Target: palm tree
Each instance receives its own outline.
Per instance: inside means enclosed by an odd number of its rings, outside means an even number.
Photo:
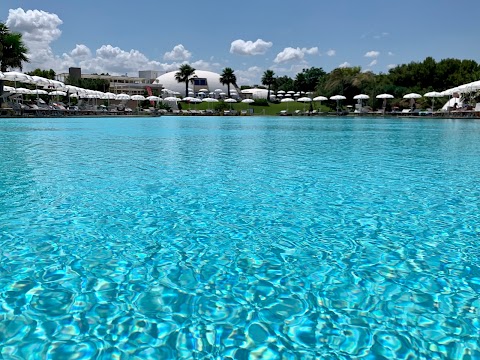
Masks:
[[[223,71],[220,77],[220,83],[222,83],[222,85],[227,85],[228,95],[229,99],[230,97],[230,84],[236,85],[236,81],[237,81],[236,77],[234,73],[234,70],[228,67],[223,70]]]
[[[0,71],[5,72],[10,68],[18,68],[22,71],[23,63],[29,61],[26,55],[28,51],[22,40],[22,35],[19,33],[15,33],[11,32],[5,24],[0,23]]]
[[[275,73],[271,70],[266,70],[263,75],[261,80],[262,84],[268,87],[267,97],[267,101],[271,100],[270,99],[270,90],[272,85],[274,85],[276,80],[274,76],[275,76]]]
[[[184,82],[185,82],[186,86],[185,97],[189,96],[188,95],[188,84],[190,80],[190,77],[194,74],[195,70],[195,69],[188,64],[184,64],[180,66],[179,71],[175,74],[175,78],[179,83]]]
[[[22,40],[22,34],[10,32],[9,28],[4,23],[0,23],[0,71],[5,72],[9,69],[16,68],[22,70],[23,62],[29,62],[28,58],[26,55],[28,51]],[[0,105],[1,103],[1,96],[3,93],[3,81],[0,80]]]

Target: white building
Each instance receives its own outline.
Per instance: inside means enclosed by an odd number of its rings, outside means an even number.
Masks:
[[[205,92],[207,96],[209,92],[214,92],[218,89],[227,94],[227,85],[222,85],[220,82],[220,74],[208,71],[198,70],[196,69],[191,81],[188,86],[195,97],[200,92]],[[179,93],[183,96],[185,96],[185,83],[179,83],[175,78],[175,74],[179,71],[173,71],[164,74],[156,78],[153,84],[162,84],[164,88]],[[230,87],[230,92],[235,91],[240,95],[240,91],[231,84]]]

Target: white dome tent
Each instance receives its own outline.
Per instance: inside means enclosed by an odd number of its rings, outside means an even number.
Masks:
[[[194,84],[190,82],[188,86],[195,95],[201,92],[207,93],[215,91],[227,93],[228,91],[227,85],[220,84],[220,74],[209,71],[195,70],[194,75],[191,77],[194,78]],[[156,78],[153,83],[156,84],[162,84],[164,88],[174,92],[177,92],[183,96],[185,96],[185,83],[180,83],[175,79],[175,75],[179,70],[166,73]],[[231,92],[236,89],[232,84],[230,87]]]

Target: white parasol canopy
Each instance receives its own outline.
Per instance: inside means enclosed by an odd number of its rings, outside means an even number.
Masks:
[[[131,96],[127,94],[123,93],[121,93],[116,95],[116,100],[122,100],[120,101],[130,100],[131,98]]]
[[[411,93],[404,95],[403,98],[408,99],[417,99],[422,97],[422,95],[415,93]]]
[[[360,95],[356,95],[352,98],[355,100],[365,100],[371,98],[368,95],[364,94],[358,94]]]

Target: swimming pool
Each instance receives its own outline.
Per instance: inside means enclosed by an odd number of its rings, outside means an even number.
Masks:
[[[283,358],[287,359],[342,358],[479,358],[480,306],[480,122],[470,120],[235,117],[165,117],[155,118],[0,119],[0,354],[6,358],[96,359],[127,358]]]

